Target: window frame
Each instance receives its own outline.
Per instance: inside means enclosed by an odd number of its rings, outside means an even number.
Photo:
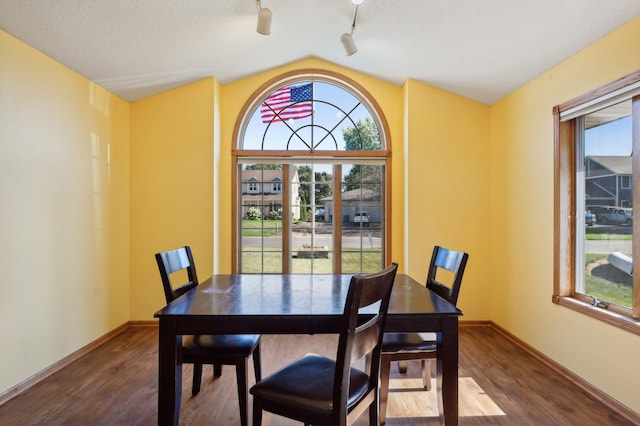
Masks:
[[[606,308],[594,305],[591,298],[575,293],[576,273],[576,231],[577,221],[585,221],[576,214],[579,210],[576,204],[576,160],[578,155],[575,141],[577,130],[577,118],[625,99],[632,99],[633,152],[632,156],[633,172],[631,180],[634,203],[633,213],[637,218],[640,213],[640,70],[639,70],[553,108],[554,134],[554,276],[552,302],[640,336],[640,274],[633,275],[632,284],[633,288],[632,309],[618,309],[614,304]],[[632,253],[636,263],[640,263],[640,237],[633,239]],[[634,223],[632,233],[635,237],[638,224]]]
[[[239,164],[249,161],[264,162],[273,162],[286,164],[312,162],[333,162],[337,164],[343,164],[351,161],[356,162],[363,160],[383,160],[385,171],[384,188],[385,198],[382,203],[382,209],[385,219],[385,225],[383,231],[383,264],[389,264],[392,258],[391,247],[391,231],[392,217],[390,200],[392,199],[391,184],[392,169],[391,164],[391,140],[388,123],[380,107],[371,94],[355,81],[341,74],[321,69],[302,69],[285,73],[270,79],[249,96],[238,115],[233,131],[232,166],[232,221],[232,273],[239,273],[241,266],[239,252],[241,232],[238,216],[240,205],[238,174]],[[244,134],[245,116],[263,102],[266,97],[279,87],[309,81],[321,81],[336,85],[356,94],[362,99],[366,100],[366,104],[379,130],[382,144],[381,150],[357,150],[341,151],[319,150],[246,150],[238,148],[239,137]],[[334,239],[334,252],[343,251],[339,234]],[[289,191],[283,189],[283,205],[289,204]],[[289,242],[285,237],[283,252],[290,251]],[[286,274],[289,269],[289,259],[285,259],[283,267]],[[286,214],[283,220],[283,226],[289,227],[289,219]],[[340,192],[340,185],[334,185],[334,193]],[[341,267],[341,261],[334,263],[334,268]],[[337,199],[336,208],[342,209]],[[336,268],[332,273],[338,273]]]
[[[629,189],[631,188],[632,176],[622,175],[620,177],[620,188],[623,189]]]

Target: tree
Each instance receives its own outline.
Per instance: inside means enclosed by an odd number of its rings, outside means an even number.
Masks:
[[[344,178],[345,187],[344,190],[347,191],[355,189],[366,188],[371,190],[380,195],[381,193],[382,170],[380,165],[354,165],[347,175]]]
[[[307,165],[298,166],[298,175],[300,183],[299,194],[301,199],[308,200],[314,199],[316,206],[323,204],[322,199],[323,198],[331,195],[332,191],[332,175],[325,172],[314,172],[315,182],[315,195],[313,199],[311,196],[311,167]]]
[[[247,164],[244,169],[247,170],[280,170],[282,169],[282,165],[280,164]]]
[[[364,120],[361,120],[356,123],[356,127],[350,127],[343,129],[343,137],[345,141],[345,150],[377,150],[381,149],[381,142],[379,133],[376,123],[369,117]]]
[[[350,127],[343,130],[343,134],[346,150],[376,150],[381,149],[381,142],[378,129],[374,121],[369,117],[364,120],[361,120],[356,123],[356,127]],[[345,184],[345,191],[361,188],[364,186],[380,193],[381,172],[380,166],[354,165],[344,179]]]
[[[300,221],[302,222],[306,222],[307,220],[307,203],[306,198],[302,197],[301,199],[300,214]]]

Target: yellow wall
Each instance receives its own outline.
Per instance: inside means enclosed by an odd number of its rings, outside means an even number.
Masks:
[[[489,319],[487,282],[489,257],[488,244],[490,233],[487,226],[489,199],[488,174],[489,144],[489,107],[484,105],[410,79],[406,84],[407,102],[406,149],[407,155],[405,173],[406,187],[406,214],[404,238],[407,246],[407,270],[411,276],[421,281],[425,280],[433,245],[439,245],[469,253],[469,259],[458,304],[464,313],[464,320]]]
[[[192,245],[199,278],[204,279],[211,276],[213,269],[213,192],[214,92],[217,84],[212,77],[192,84],[131,103],[131,204],[130,215],[131,239],[131,320],[151,320],[154,313],[165,304],[164,295],[154,254],[186,245]]]
[[[640,37],[640,17],[636,19],[531,82],[491,107],[489,178],[490,182],[490,220],[487,224],[491,232],[489,279],[484,289],[492,294],[491,319],[531,345],[632,409],[640,413],[640,395],[633,385],[640,382],[640,370],[635,368],[640,350],[640,338],[636,336],[551,303],[553,279],[553,136],[552,107],[614,80],[640,68],[638,44]]]
[[[129,104],[0,30],[0,280],[2,287],[0,310],[2,361],[0,365],[0,393],[8,389],[129,320],[129,230],[128,225],[129,193]]]

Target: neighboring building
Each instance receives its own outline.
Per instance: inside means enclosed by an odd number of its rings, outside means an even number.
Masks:
[[[246,217],[247,210],[252,207],[258,207],[262,212],[263,218],[271,218],[274,212],[279,212],[283,211],[283,187],[282,170],[242,170],[242,201],[243,217]],[[293,219],[296,220],[300,218],[300,211],[299,180],[296,167],[292,167],[291,185],[292,209]]]
[[[607,206],[632,207],[632,158],[629,156],[592,156],[586,158],[585,171],[585,190],[586,206],[593,206],[600,205]]]
[[[367,212],[370,216],[369,221],[375,223],[380,223],[382,220],[382,209],[381,194],[377,191],[366,188],[357,188],[342,193],[342,222],[347,223],[352,222],[356,212]],[[321,200],[324,204],[325,221],[333,221],[333,197],[326,197]]]

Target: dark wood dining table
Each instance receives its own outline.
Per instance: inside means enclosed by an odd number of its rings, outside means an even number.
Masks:
[[[182,389],[182,365],[178,363],[178,352],[182,335],[206,334],[300,334],[337,333],[350,281],[352,275],[324,275],[235,274],[231,275],[215,275],[161,309],[153,315],[159,319],[158,425],[178,424]],[[398,274],[394,283],[385,328],[385,332],[437,332],[439,336],[437,366],[438,410],[446,425],[458,425],[458,321],[461,311],[407,275]]]

